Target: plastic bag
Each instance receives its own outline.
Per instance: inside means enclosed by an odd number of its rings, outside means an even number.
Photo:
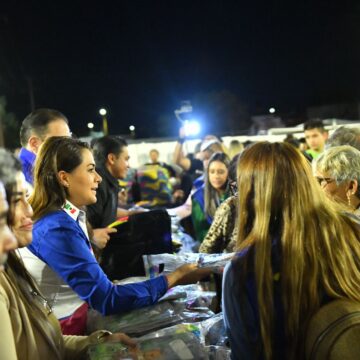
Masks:
[[[164,254],[148,255],[143,255],[144,266],[146,275],[151,278],[155,277],[159,275],[159,271],[160,265],[164,265],[163,273],[167,274],[175,271],[179,267],[184,264],[196,263],[198,259],[199,254],[192,253],[180,254],[176,255],[163,253]]]
[[[198,324],[188,324],[186,323],[177,325],[148,334],[138,339],[138,343],[139,349],[143,351],[145,356],[147,350],[152,350],[151,355],[155,355],[154,359],[208,359],[205,350],[201,344],[204,342],[200,340],[201,335],[201,330]],[[159,354],[160,352],[162,357],[157,357],[157,353],[153,351],[156,349]]]
[[[223,269],[228,262],[234,257],[235,253],[230,253],[212,254],[208,254],[200,253],[199,255],[198,262],[197,262],[199,267],[204,268],[211,268],[215,270]]]
[[[210,345],[212,346],[205,346],[205,350],[207,354],[208,358],[208,360],[230,360],[231,358],[231,351],[229,348],[221,346],[216,346]]]
[[[172,240],[174,241],[180,245],[180,249],[178,249],[177,253],[181,254],[186,253],[190,253],[194,252],[194,249],[198,248],[199,244],[196,240],[195,240],[188,234],[184,232],[184,230],[180,224],[180,218],[176,215],[171,215],[171,220]]]
[[[228,337],[225,328],[223,320],[223,313],[219,313],[214,316],[208,319],[203,321],[200,323],[201,331],[205,339],[205,344],[207,345],[226,346],[228,343]]]
[[[129,349],[119,343],[103,343],[90,346],[88,352],[89,360],[102,360],[131,359],[135,360],[146,359],[160,360],[195,359],[226,360],[230,359],[230,349],[224,346],[208,345],[208,335],[213,330],[215,325],[222,321],[222,314],[219,314],[207,320],[197,323],[183,323],[149,333],[136,339],[137,345],[137,349]]]
[[[205,360],[208,358],[204,348],[202,346],[195,335],[191,331],[178,334],[145,340],[139,343],[139,348],[144,358],[146,359],[150,358],[154,360],[164,360],[168,359],[179,360],[190,360],[194,359]]]
[[[128,349],[120,344],[112,344],[104,343],[89,347],[88,353],[91,360],[139,359],[168,360],[182,360],[201,359],[206,360],[208,357],[204,348],[199,340],[200,331],[196,325],[186,324],[182,324],[173,327],[158,331],[152,333],[137,339],[137,349]]]
[[[99,343],[101,344],[96,344],[88,346],[87,355],[88,360],[105,360],[126,359],[137,359],[137,357],[132,357],[129,355],[129,351],[127,347],[120,343]]]
[[[183,322],[192,322],[201,321],[211,317],[215,314],[206,307],[200,308],[193,310],[186,308],[186,298],[179,301],[167,301],[143,308],[134,310],[123,314],[104,316],[94,310],[88,312],[87,329],[88,333],[101,329],[113,332],[123,332],[131,336],[140,336],[155,330],[160,329]]]
[[[212,291],[194,291],[188,290],[187,293],[186,304],[186,308],[195,310],[201,308],[210,308],[211,305],[213,300],[216,296],[216,292]]]
[[[142,341],[154,338],[158,338],[166,336],[174,336],[181,333],[193,333],[197,338],[199,342],[204,344],[205,343],[205,339],[203,335],[203,330],[201,326],[201,323],[181,323],[183,324],[179,324],[169,327],[152,332],[137,339],[137,341]]]
[[[207,254],[199,253],[166,254],[165,254],[149,255],[143,255],[144,266],[147,277],[148,276],[151,278],[159,275],[160,265],[164,264],[164,268],[163,272],[166,274],[174,271],[182,265],[192,263],[197,263],[199,267],[206,268],[210,268],[216,270],[223,269],[227,262],[231,260],[236,253]]]
[[[188,309],[193,309],[199,307],[209,307],[213,299],[217,294],[213,291],[204,291],[200,285],[196,284],[192,284],[190,285],[182,285],[174,287],[168,290],[164,296],[158,300],[159,302],[164,301],[185,298]]]
[[[163,302],[154,305],[134,310],[121,314],[106,316],[102,316],[97,312],[88,314],[88,331],[90,332],[102,329],[114,332],[123,332],[131,336],[140,336],[156,329],[158,329],[176,324],[182,321],[180,314],[185,308],[185,304],[179,303]]]

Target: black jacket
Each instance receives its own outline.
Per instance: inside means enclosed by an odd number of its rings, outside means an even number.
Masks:
[[[87,206],[87,216],[88,220],[93,228],[101,228],[106,227],[117,219],[117,214],[119,185],[119,184],[117,179],[113,177],[105,167],[97,167],[96,170],[100,175],[102,177],[102,181],[99,185],[97,192],[97,203]]]

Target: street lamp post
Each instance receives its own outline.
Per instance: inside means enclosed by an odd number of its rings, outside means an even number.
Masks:
[[[107,114],[107,110],[105,108],[101,108],[99,111],[99,113],[102,117],[102,126],[104,135],[108,135],[108,124],[106,114]]]
[[[135,138],[135,126],[134,125],[130,125],[129,127],[130,133],[132,138]]]

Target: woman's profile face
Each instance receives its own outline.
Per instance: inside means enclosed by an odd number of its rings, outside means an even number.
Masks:
[[[100,175],[96,172],[95,167],[95,163],[92,152],[87,149],[82,149],[82,161],[72,172],[64,174],[63,181],[63,185],[66,187],[68,195],[67,198],[72,204],[79,208],[88,205],[92,204],[96,202],[96,193],[98,186],[101,181]]]
[[[228,170],[226,166],[223,162],[219,161],[212,161],[209,166],[208,169],[208,173],[209,181],[212,187],[216,190],[221,190],[224,186],[226,183],[228,176]]]
[[[33,213],[32,209],[30,205],[27,201],[27,189],[26,185],[25,178],[22,172],[18,172],[16,178],[16,186],[14,190],[11,195],[10,204],[11,204],[10,209],[11,212],[10,215],[11,222],[10,227],[18,242],[18,247],[24,247],[30,244],[32,240],[32,233],[33,223],[32,219]]]
[[[347,198],[347,194],[349,183],[348,181],[345,181],[339,184],[336,183],[335,179],[330,176],[329,174],[320,172],[321,171],[317,171],[315,176],[319,183],[322,189],[329,198],[337,202],[339,202],[347,204],[348,200]]]
[[[0,270],[3,270],[3,265],[5,264],[7,257],[7,252],[17,247],[17,242],[8,225],[7,222],[8,213],[9,209],[7,201],[4,187],[2,183],[0,183]]]

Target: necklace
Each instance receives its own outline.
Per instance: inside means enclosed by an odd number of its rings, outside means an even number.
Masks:
[[[46,309],[47,313],[47,315],[50,315],[53,311],[53,306],[56,300],[58,293],[55,293],[53,297],[50,301],[33,288],[33,286],[26,281],[26,285],[29,289],[30,293],[33,297],[33,298],[38,300],[42,307]],[[21,253],[18,248],[17,250],[16,248],[16,253],[25,268],[25,264]],[[32,277],[32,281],[36,284],[36,282],[33,278],[30,273],[31,278]]]
[[[53,311],[52,306],[50,305],[48,300],[36,291],[35,290],[31,290],[31,295],[39,301],[46,310],[47,311],[47,315],[50,315]]]

